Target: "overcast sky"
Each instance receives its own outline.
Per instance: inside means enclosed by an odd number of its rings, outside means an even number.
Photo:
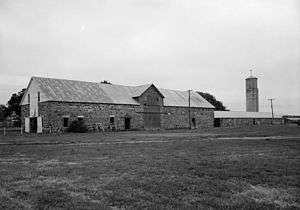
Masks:
[[[134,85],[153,83],[161,88],[185,90],[191,89],[212,93],[231,110],[245,110],[245,79],[249,74],[250,69],[254,69],[254,75],[259,78],[260,103],[260,111],[271,111],[267,98],[275,98],[275,112],[285,114],[300,114],[300,0],[294,0],[173,0],[0,0],[0,103],[6,103],[11,94],[27,86],[31,76],[39,76],[99,82],[103,80],[108,80],[115,84]]]

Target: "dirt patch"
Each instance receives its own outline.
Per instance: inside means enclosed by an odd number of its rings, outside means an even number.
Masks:
[[[279,207],[282,208],[286,208],[291,207],[300,208],[299,202],[298,204],[296,199],[300,199],[296,197],[297,194],[296,189],[289,189],[273,188],[264,186],[256,185],[258,186],[249,185],[249,189],[235,195],[236,196],[254,200],[254,201],[259,203],[274,204]]]

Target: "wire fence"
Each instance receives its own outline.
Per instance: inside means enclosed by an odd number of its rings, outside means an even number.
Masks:
[[[1,133],[3,136],[12,135],[23,135],[24,131],[23,127],[5,127],[1,128]]]

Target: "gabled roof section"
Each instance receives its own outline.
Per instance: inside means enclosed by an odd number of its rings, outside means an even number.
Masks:
[[[31,78],[29,83],[27,87],[26,86],[26,90],[22,97],[21,101],[19,105],[22,105],[24,101],[27,96],[28,91],[33,79],[34,78]]]
[[[133,96],[134,98],[137,97],[141,96],[144,92],[152,86],[152,84],[147,84],[145,85],[136,86],[135,88],[135,92]]]
[[[140,96],[144,93],[149,89],[150,89],[152,86],[163,99],[164,97],[164,96],[158,88],[153,84],[152,83],[149,87],[140,94],[137,96],[134,97],[139,97]]]
[[[139,103],[135,100],[133,98],[136,94],[137,91],[135,87],[129,86],[118,85],[110,84],[104,84],[100,83],[99,85],[98,83],[99,88],[109,97],[111,101],[110,103],[117,104],[126,104],[139,105]]]
[[[40,89],[45,96],[45,101],[77,102],[96,103],[118,104],[139,105],[138,101],[133,98],[138,97],[141,95],[151,87],[153,86],[157,91],[164,99],[164,106],[169,106],[188,107],[188,91],[182,91],[163,89],[156,88],[154,84],[149,84],[138,86],[128,86],[90,82],[78,81],[61,79],[57,79],[37,77],[32,77],[29,86],[31,82],[37,83]],[[214,107],[198,94],[192,91],[191,94],[191,107],[214,108]]]
[[[169,106],[188,107],[189,105],[189,95],[188,91],[171,90],[167,89],[159,89],[161,93],[165,96],[164,102],[164,106]],[[191,91],[190,96],[190,106],[192,107],[211,108],[216,108],[212,105],[207,101],[199,94],[194,91]]]
[[[32,80],[38,83],[41,90],[45,95],[48,101],[54,101],[77,102],[83,102],[100,103],[104,102],[105,103],[111,103],[113,102],[110,97],[108,97],[104,91],[100,88],[98,83],[78,81],[71,80],[57,79],[37,77],[32,77]]]

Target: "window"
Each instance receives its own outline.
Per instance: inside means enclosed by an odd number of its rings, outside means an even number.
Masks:
[[[78,121],[83,121],[84,117],[85,116],[79,116],[77,117]]]
[[[257,120],[253,119],[253,125],[256,125],[256,121]]]
[[[30,94],[28,94],[28,102],[30,105]]]
[[[63,120],[63,127],[68,127],[69,125],[69,118],[68,117],[64,117]]]
[[[36,93],[38,94],[38,102],[40,102],[40,92]]]
[[[110,124],[114,124],[115,119],[112,115],[110,118]]]

